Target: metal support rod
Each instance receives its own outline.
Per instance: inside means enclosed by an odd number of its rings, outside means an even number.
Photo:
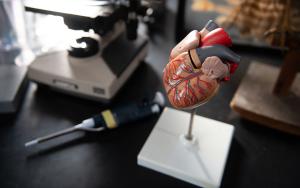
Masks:
[[[187,138],[185,139],[192,140],[193,139],[192,130],[194,118],[194,116],[196,113],[196,108],[192,109],[189,123],[188,132],[185,137]]]

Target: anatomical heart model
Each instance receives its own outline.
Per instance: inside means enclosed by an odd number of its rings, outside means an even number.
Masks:
[[[228,34],[214,22],[210,20],[202,30],[200,31],[195,30],[190,32],[184,39],[173,48],[170,55],[169,62],[164,69],[163,78],[163,83],[170,102],[175,108],[182,109],[192,109],[191,121],[189,131],[187,138],[191,138],[191,128],[193,120],[193,116],[195,112],[195,108],[203,104],[208,101],[217,93],[219,86],[222,81],[228,81],[230,77],[230,74],[234,73],[240,61],[240,57],[228,48],[233,44]]]

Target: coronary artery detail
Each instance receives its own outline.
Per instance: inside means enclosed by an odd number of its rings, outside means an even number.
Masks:
[[[191,63],[189,57],[188,52],[184,52],[169,62],[166,66],[163,73],[163,83],[165,88],[167,92],[168,98],[172,105],[177,108],[191,108],[200,105],[204,103],[214,95],[219,85],[217,80],[211,78],[203,73],[201,69],[195,69]]]

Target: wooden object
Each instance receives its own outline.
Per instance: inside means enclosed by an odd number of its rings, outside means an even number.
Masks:
[[[237,91],[230,104],[233,109],[241,114],[245,118],[259,123],[263,125],[293,134],[300,135],[300,75],[298,74],[295,78],[293,84],[291,85],[289,94],[285,96],[273,95],[273,89],[280,71],[280,69],[273,66],[255,62],[252,62]]]
[[[295,51],[291,51],[286,55],[285,60],[281,68],[281,70],[276,82],[273,92],[275,93],[273,94],[282,95],[280,96],[288,95],[289,93],[290,88],[293,83],[293,82],[296,77],[298,71],[299,73],[300,69],[300,62],[299,64],[300,58],[300,50],[293,50]]]

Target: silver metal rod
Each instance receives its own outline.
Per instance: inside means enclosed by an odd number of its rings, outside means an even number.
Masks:
[[[196,108],[192,109],[189,123],[188,132],[185,137],[187,138],[185,139],[192,140],[193,139],[192,130],[194,120],[194,116],[196,113]]]

